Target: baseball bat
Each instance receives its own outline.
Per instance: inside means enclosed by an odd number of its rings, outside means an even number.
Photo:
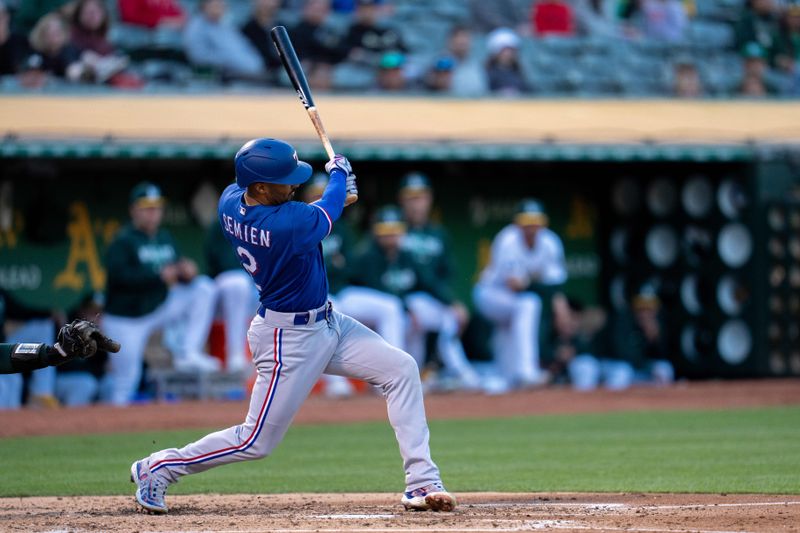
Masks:
[[[287,31],[284,26],[276,26],[270,31],[272,39],[282,63],[299,98],[306,110],[324,148],[329,159],[333,159],[335,153],[318,111],[317,110],[304,72]],[[358,195],[349,193],[344,204],[349,205],[358,200]]]

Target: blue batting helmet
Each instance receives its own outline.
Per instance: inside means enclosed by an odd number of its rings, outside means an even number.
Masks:
[[[234,159],[237,186],[244,188],[253,183],[271,183],[289,185],[298,185],[308,180],[312,173],[312,168],[308,163],[298,160],[297,151],[290,145],[280,140],[263,138],[249,141],[239,149]]]

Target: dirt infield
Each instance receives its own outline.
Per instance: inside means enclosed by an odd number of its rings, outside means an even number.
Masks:
[[[460,495],[461,505],[452,513],[404,512],[395,494],[308,494],[252,496],[220,495],[179,496],[170,498],[171,512],[165,516],[136,515],[131,497],[30,498],[0,500],[0,530],[33,532],[74,531],[167,532],[189,531],[272,532],[371,532],[375,533],[446,532],[502,532],[538,530],[677,533],[687,531],[710,532],[777,532],[800,531],[800,496],[728,495],[564,494],[519,494],[471,493]]]
[[[397,494],[194,495],[169,497],[171,512],[166,517],[136,514],[132,497],[0,498],[0,531],[50,532],[79,531],[182,532],[186,531],[245,532],[342,532],[356,531],[377,533],[444,532],[501,532],[541,530],[676,533],[690,530],[710,533],[800,531],[800,495],[580,494],[519,494],[473,493],[458,495],[461,503],[455,513],[414,513],[402,511]],[[772,380],[768,381],[687,383],[668,388],[639,388],[620,393],[601,391],[579,394],[563,389],[540,390],[495,397],[464,394],[431,395],[425,400],[429,419],[644,410],[719,409],[800,404],[800,380]],[[248,406],[243,402],[211,403],[187,402],[178,404],[146,405],[123,409],[104,407],[51,411],[30,409],[0,414],[0,437],[228,426],[240,422]],[[296,423],[332,423],[386,419],[385,402],[374,395],[366,394],[339,402],[312,396],[298,415]]]

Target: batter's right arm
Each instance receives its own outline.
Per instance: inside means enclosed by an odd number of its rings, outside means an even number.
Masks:
[[[294,249],[298,252],[304,252],[318,245],[331,231],[334,223],[341,215],[344,208],[347,176],[351,169],[350,164],[344,156],[336,156],[325,166],[330,174],[329,182],[320,200],[311,204],[306,204],[295,202],[294,222],[292,226],[292,238]]]

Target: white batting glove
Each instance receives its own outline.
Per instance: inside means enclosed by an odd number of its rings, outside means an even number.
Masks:
[[[353,195],[358,196],[358,189],[356,181],[356,175],[351,173],[347,175],[346,184],[346,195],[349,196]]]
[[[331,160],[326,163],[325,168],[329,175],[331,174],[334,169],[338,169],[343,172],[348,177],[352,172],[352,167],[350,163],[345,156],[337,153]]]

